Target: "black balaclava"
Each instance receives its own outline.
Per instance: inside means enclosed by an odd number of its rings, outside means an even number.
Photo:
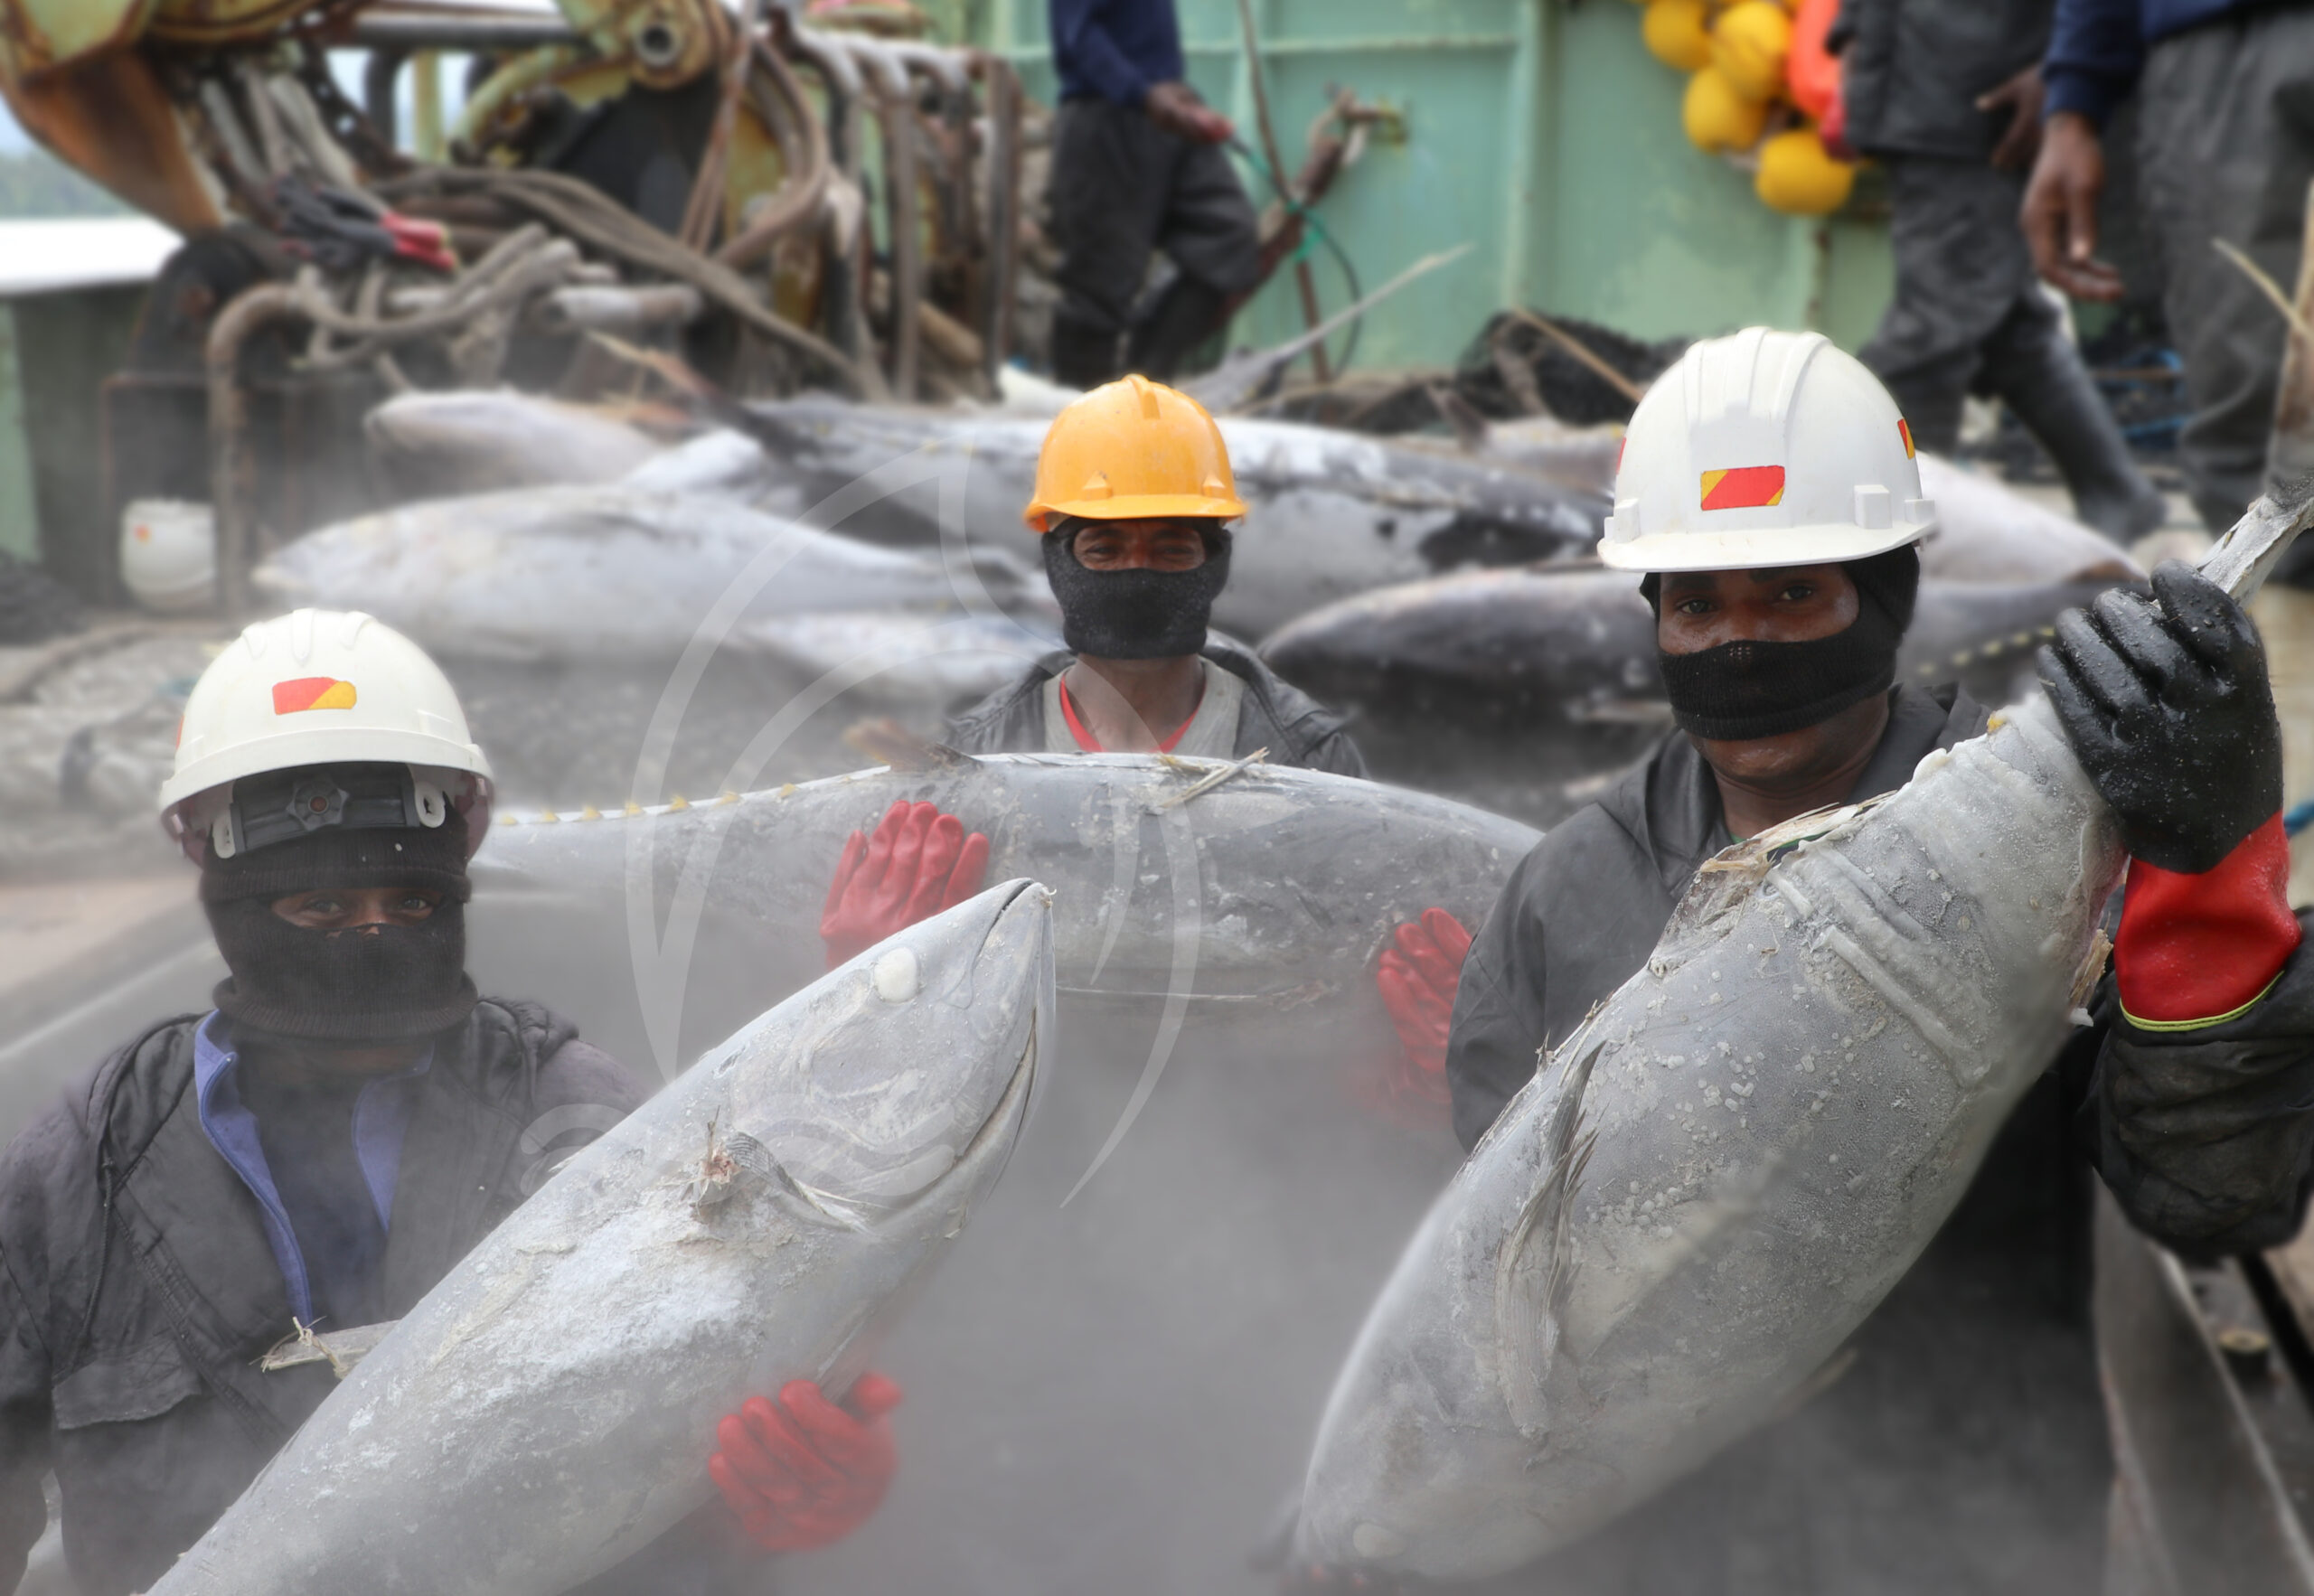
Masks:
[[[1669,700],[1680,728],[1709,740],[1745,740],[1777,736],[1820,723],[1893,686],[1896,652],[1912,616],[1920,576],[1917,546],[1909,545],[1843,565],[1859,592],[1858,618],[1840,633],[1804,642],[1737,641],[1688,654],[1658,653]],[[1650,573],[1640,589],[1660,617],[1660,576]]]
[[[453,807],[438,827],[329,825],[222,859],[211,853],[203,863],[201,893],[215,939],[231,974],[214,990],[214,1003],[239,1028],[323,1046],[376,1046],[423,1039],[463,1022],[477,1002],[477,990],[465,973],[463,906],[468,896],[466,819]],[[441,904],[418,925],[322,932],[296,926],[275,914],[270,905],[283,897],[327,887],[419,887],[442,893]],[[325,766],[351,787],[360,774],[395,767]]]
[[[1205,645],[1211,606],[1228,578],[1231,538],[1218,522],[1198,520],[1208,556],[1200,566],[1189,571],[1167,572],[1143,568],[1095,572],[1079,564],[1073,549],[1074,536],[1086,522],[1075,517],[1058,517],[1042,540],[1047,574],[1062,613],[1064,643],[1073,652],[1107,659],[1151,659],[1196,655]]]

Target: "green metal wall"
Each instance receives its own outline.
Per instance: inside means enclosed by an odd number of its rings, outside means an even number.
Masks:
[[[1427,253],[1468,239],[1473,254],[1409,289],[1371,318],[1357,361],[1367,367],[1449,363],[1491,310],[1512,302],[1596,320],[1636,335],[1706,334],[1755,323],[1820,328],[1851,350],[1869,333],[1889,293],[1890,268],[1884,229],[1863,222],[1784,218],[1758,204],[1747,174],[1694,149],[1679,129],[1682,77],[1653,60],[1640,42],[1637,8],[1620,0],[1252,0],[1276,128],[1287,164],[1299,163],[1304,129],[1339,85],[1404,112],[1409,137],[1402,147],[1376,143],[1320,208],[1369,286]],[[1253,112],[1236,0],[1178,0],[1191,81],[1253,140]],[[959,32],[1015,61],[1039,98],[1054,92],[1042,0],[953,0],[943,9]],[[1282,274],[1241,316],[1234,338],[1266,343],[1299,329],[1300,313],[1289,277]],[[1329,307],[1343,302],[1340,278],[1319,254],[1321,294]]]
[[[117,530],[102,495],[100,390],[105,379],[124,365],[147,290],[143,284],[89,286],[0,299],[0,547],[22,558],[34,558],[91,603],[118,602],[114,546]]]

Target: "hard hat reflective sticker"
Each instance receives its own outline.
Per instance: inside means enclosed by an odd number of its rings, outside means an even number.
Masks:
[[[356,690],[350,681],[326,677],[310,677],[275,683],[272,690],[274,712],[277,715],[316,709],[341,709],[353,708],[357,700]]]
[[[1897,425],[1906,455],[1908,459],[1915,457],[1915,445],[1907,422],[1900,417]]]
[[[1785,472],[1782,465],[1707,471],[1701,474],[1701,509],[1707,511],[1766,507],[1779,505],[1784,486]]]

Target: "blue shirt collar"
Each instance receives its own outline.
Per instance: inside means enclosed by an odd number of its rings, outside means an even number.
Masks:
[[[231,1048],[230,1024],[214,1009],[195,1028],[193,1069],[198,1114],[208,1139],[259,1202],[268,1243],[281,1269],[293,1311],[300,1324],[313,1321],[312,1292],[306,1261],[264,1154],[254,1114],[242,1103],[236,1079],[239,1054]],[[357,1098],[353,1119],[354,1150],[382,1226],[390,1230],[402,1146],[416,1103],[415,1083],[430,1070],[435,1052],[430,1046],[409,1068],[368,1082]]]

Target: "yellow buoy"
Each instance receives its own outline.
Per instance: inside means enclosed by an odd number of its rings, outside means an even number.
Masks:
[[[1776,135],[1762,145],[1754,185],[1757,197],[1771,209],[1792,215],[1824,215],[1845,204],[1853,185],[1855,167],[1830,155],[1813,127],[1800,127]]]
[[[1790,14],[1774,0],[1742,0],[1721,13],[1710,29],[1711,62],[1740,93],[1754,100],[1767,100],[1782,91],[1792,31]]]
[[[1651,54],[1679,71],[1693,72],[1711,63],[1712,47],[1705,0],[1647,0],[1641,21],[1642,40]]]
[[[1707,67],[1693,74],[1682,100],[1682,125],[1691,142],[1708,153],[1747,150],[1758,140],[1766,117],[1766,103],[1740,94],[1717,69]]]

